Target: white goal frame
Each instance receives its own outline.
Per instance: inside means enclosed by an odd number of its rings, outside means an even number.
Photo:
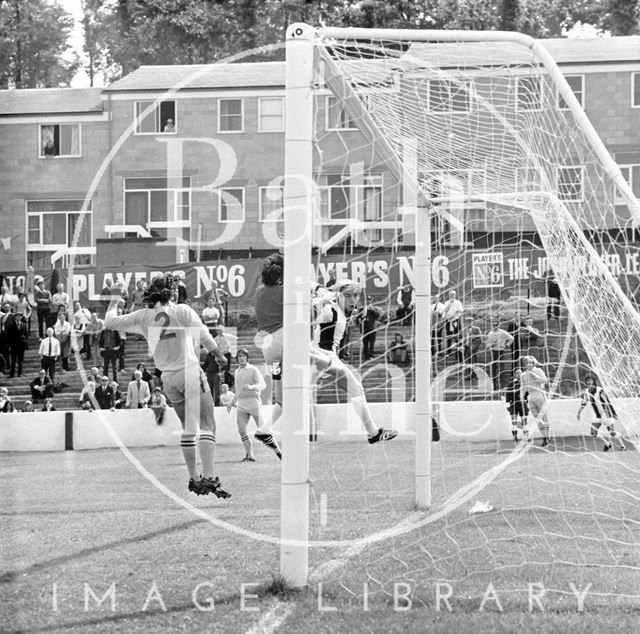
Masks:
[[[297,345],[285,347],[283,361],[283,443],[281,517],[281,573],[287,583],[295,587],[305,586],[308,580],[309,480],[309,422],[310,416],[309,367],[310,297],[314,197],[313,174],[313,105],[315,48],[318,40],[371,40],[427,42],[500,42],[516,44],[531,49],[548,74],[605,171],[617,187],[620,195],[626,202],[635,225],[640,225],[640,206],[629,185],[593,127],[551,55],[540,41],[519,33],[494,31],[484,32],[465,31],[337,28],[316,28],[301,23],[288,26],[286,38],[284,236],[285,277],[284,282],[284,341],[295,341]],[[400,164],[391,148],[385,151],[385,139],[375,136],[403,183],[403,212],[416,231],[416,315],[415,350],[416,384],[427,389],[416,389],[416,400],[412,416],[415,431],[415,503],[417,508],[426,509],[431,506],[431,402],[430,287],[431,271],[428,211],[417,205],[415,170],[411,160],[411,140],[407,141],[407,153]],[[364,135],[376,135],[377,127],[356,98],[349,95],[349,104],[358,108],[358,115],[363,115]],[[338,80],[342,92],[350,88]]]

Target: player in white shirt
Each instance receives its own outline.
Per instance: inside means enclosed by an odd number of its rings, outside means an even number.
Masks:
[[[237,408],[237,421],[238,431],[245,450],[245,457],[242,461],[255,462],[251,440],[247,432],[248,423],[252,417],[257,427],[257,433],[261,433],[263,424],[262,407],[260,396],[266,386],[266,382],[257,367],[249,363],[249,357],[246,349],[240,349],[237,353],[237,359],[239,366],[235,371],[235,393],[234,404]],[[272,448],[280,459],[281,453],[278,447]],[[227,411],[231,411],[231,406],[227,405]]]
[[[548,398],[546,388],[548,382],[548,378],[533,356],[528,356],[523,359],[525,369],[521,376],[521,390],[522,400],[526,399],[529,409],[531,418],[536,421],[543,438],[541,445],[543,447],[548,446],[549,432],[550,426],[547,413],[548,405]],[[529,440],[533,440],[533,433],[530,433]]]
[[[105,327],[143,335],[146,339],[156,367],[161,371],[164,393],[171,402],[182,424],[181,447],[190,478],[188,488],[199,495],[213,493],[218,497],[227,498],[231,495],[222,488],[218,477],[214,477],[215,433],[214,404],[206,378],[199,364],[199,347],[201,343],[209,352],[217,350],[217,345],[195,311],[186,304],[174,304],[179,278],[166,273],[153,279],[145,294],[145,303],[147,307],[128,314],[117,316],[117,308],[121,298],[119,289],[115,288],[105,319]],[[197,428],[201,430],[197,443],[202,461],[202,475],[198,475],[196,444]],[[227,363],[222,356],[219,362]]]

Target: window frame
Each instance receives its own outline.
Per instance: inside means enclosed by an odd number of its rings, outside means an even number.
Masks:
[[[625,164],[619,164],[620,170],[624,178],[633,192],[640,191],[640,163],[627,163]],[[627,203],[626,199],[620,195],[619,190],[614,182],[614,205],[626,205]],[[625,171],[629,171],[627,175],[625,175]],[[636,183],[636,177],[638,182]]]
[[[245,100],[241,97],[219,97],[217,101],[217,132],[220,134],[240,134],[245,132]],[[221,126],[222,118],[222,110],[221,106],[222,102],[229,102],[232,101],[236,101],[240,102],[240,115],[235,114],[233,115],[224,115],[226,117],[235,117],[240,116],[240,129],[227,130],[223,130]]]
[[[268,190],[279,190],[281,194],[280,197],[280,207],[284,209],[284,185],[265,185],[263,186],[259,186],[258,191],[258,218],[260,222],[265,222],[268,220],[265,218],[264,205],[265,201],[263,196],[265,195]],[[274,222],[271,218],[268,222]],[[283,220],[283,218],[280,218],[279,221]]]
[[[544,83],[541,77],[527,75],[525,76],[515,76],[515,112],[539,112],[543,110]],[[539,85],[537,107],[533,108],[530,107],[526,108],[522,107],[522,103],[520,99],[520,85],[526,81],[537,81]],[[531,90],[530,94],[534,94]]]
[[[89,201],[87,210],[82,211],[85,201],[80,199],[50,199],[25,199],[25,250],[28,261],[30,253],[54,252],[72,246],[73,235],[70,229],[70,217],[85,215],[84,223],[88,223],[88,235],[82,247],[90,247],[94,245],[93,224],[93,203]],[[44,242],[44,215],[55,215],[64,216],[65,242]],[[30,204],[60,203],[65,202],[77,209],[39,210],[29,211]],[[31,242],[31,234],[32,230],[37,230],[39,237],[38,242]],[[38,228],[34,229],[30,228],[30,221],[33,217],[38,219]],[[79,265],[91,264],[92,256],[89,256],[89,263],[79,263]]]
[[[79,158],[82,157],[82,124],[78,122],[79,123],[42,123],[38,124],[38,158],[43,159]],[[67,127],[76,127],[78,130],[78,154],[60,154],[60,147],[57,154],[50,156],[44,155],[43,132],[44,127],[52,127],[56,128]],[[58,138],[60,138],[60,131],[58,131]]]
[[[474,82],[470,79],[462,80],[458,82],[448,79],[429,79],[427,82],[427,112],[431,115],[454,115],[458,114],[463,115],[472,113],[474,109],[474,101],[475,93]],[[434,109],[432,103],[432,85],[437,83],[450,85],[456,85],[460,83],[466,84],[466,89],[462,93],[468,95],[468,99],[465,103],[467,107],[464,109]],[[448,103],[455,104],[455,100],[449,100]]]
[[[340,113],[345,115],[348,121],[348,125],[353,127],[341,127],[331,126],[332,120],[331,122],[330,113],[332,110],[330,103],[332,99],[338,104],[337,96],[333,95],[326,95],[325,102],[325,131],[356,131],[359,129],[356,124],[352,121],[351,117],[345,107],[342,106]]]
[[[222,224],[233,224],[244,223],[246,218],[246,188],[243,186],[229,186],[218,188],[217,193],[218,202],[217,206],[218,216],[218,222]],[[224,198],[221,192],[225,192],[229,193],[233,191],[240,191],[242,194],[241,208],[242,212],[240,219],[222,219],[222,210]],[[233,193],[231,195],[235,197]]]
[[[169,100],[137,99],[133,103],[134,136],[166,135],[177,134],[178,128],[176,100]],[[174,127],[174,132],[164,132],[162,121],[162,110],[163,104],[173,104],[173,109],[172,116]],[[145,118],[141,118],[140,113],[144,111],[148,106],[155,104],[153,112],[154,120],[154,125],[157,129],[153,131],[144,131],[140,129],[143,122],[153,114],[150,111]],[[138,108],[139,104],[146,104],[144,107]]]
[[[557,165],[555,171],[557,198],[564,203],[583,203],[585,199],[584,185],[585,185],[585,165],[576,165],[572,164],[570,165]],[[579,184],[580,198],[565,198],[560,190],[560,173],[564,170],[573,170],[575,169],[580,170],[580,177]]]
[[[192,210],[193,204],[191,192],[191,177],[182,177],[182,183],[180,187],[169,187],[167,177],[147,176],[124,176],[123,181],[123,216],[124,224],[127,225],[127,194],[134,193],[146,193],[146,222],[141,225],[151,233],[153,229],[178,229],[191,231]],[[167,208],[167,220],[153,220],[151,215],[152,197],[152,192],[173,192],[172,218],[169,217],[169,208]],[[144,180],[152,180],[154,179],[167,181],[167,187],[148,188],[136,187],[127,187],[127,181]],[[180,196],[187,193],[188,201],[186,207],[188,211],[186,219],[182,219],[178,211],[186,206],[180,204]]]
[[[279,133],[284,132],[285,114],[285,102],[284,97],[273,96],[275,97],[258,97],[258,133]],[[264,101],[279,101],[282,107],[280,116],[281,122],[281,128],[274,130],[264,130],[262,124],[263,118],[263,114],[262,110]],[[267,115],[274,119],[276,115]]]
[[[631,108],[640,108],[640,72],[632,72],[631,75],[631,87],[630,85],[631,93],[630,98],[631,104]],[[637,97],[637,103],[636,100],[636,95]]]
[[[571,84],[570,86],[572,91],[578,100],[580,105],[584,110],[585,106],[585,74],[576,74],[575,73],[564,75],[567,82],[571,79],[580,78],[580,89],[578,94]],[[558,90],[557,92],[557,106],[560,111],[569,111],[570,108]]]

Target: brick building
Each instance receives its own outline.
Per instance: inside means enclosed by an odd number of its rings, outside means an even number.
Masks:
[[[192,260],[272,250],[273,237],[282,227],[266,220],[280,208],[284,155],[284,66],[282,62],[189,66],[145,66],[103,89],[8,90],[0,93],[0,270],[21,271],[30,263],[37,270],[66,266],[68,255],[73,251],[76,265],[97,263],[101,243],[130,236],[164,239],[175,246],[176,260]],[[338,232],[352,214],[377,224],[366,234],[367,244],[400,243],[401,229],[379,221],[397,221],[402,192],[357,127],[327,92],[316,119],[322,169],[320,214],[324,224],[317,232],[317,243],[337,235],[334,246],[360,238]],[[605,39],[544,41],[585,109],[586,113],[636,193],[640,196],[640,36]],[[362,173],[344,186],[345,164],[362,166]]]

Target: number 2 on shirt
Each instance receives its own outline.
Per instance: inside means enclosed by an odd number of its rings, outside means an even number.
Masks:
[[[176,332],[167,332],[167,328],[168,328],[170,324],[170,320],[169,315],[165,312],[160,312],[155,315],[154,321],[162,323],[160,325],[163,329],[160,331],[159,340],[163,340],[176,337]]]

